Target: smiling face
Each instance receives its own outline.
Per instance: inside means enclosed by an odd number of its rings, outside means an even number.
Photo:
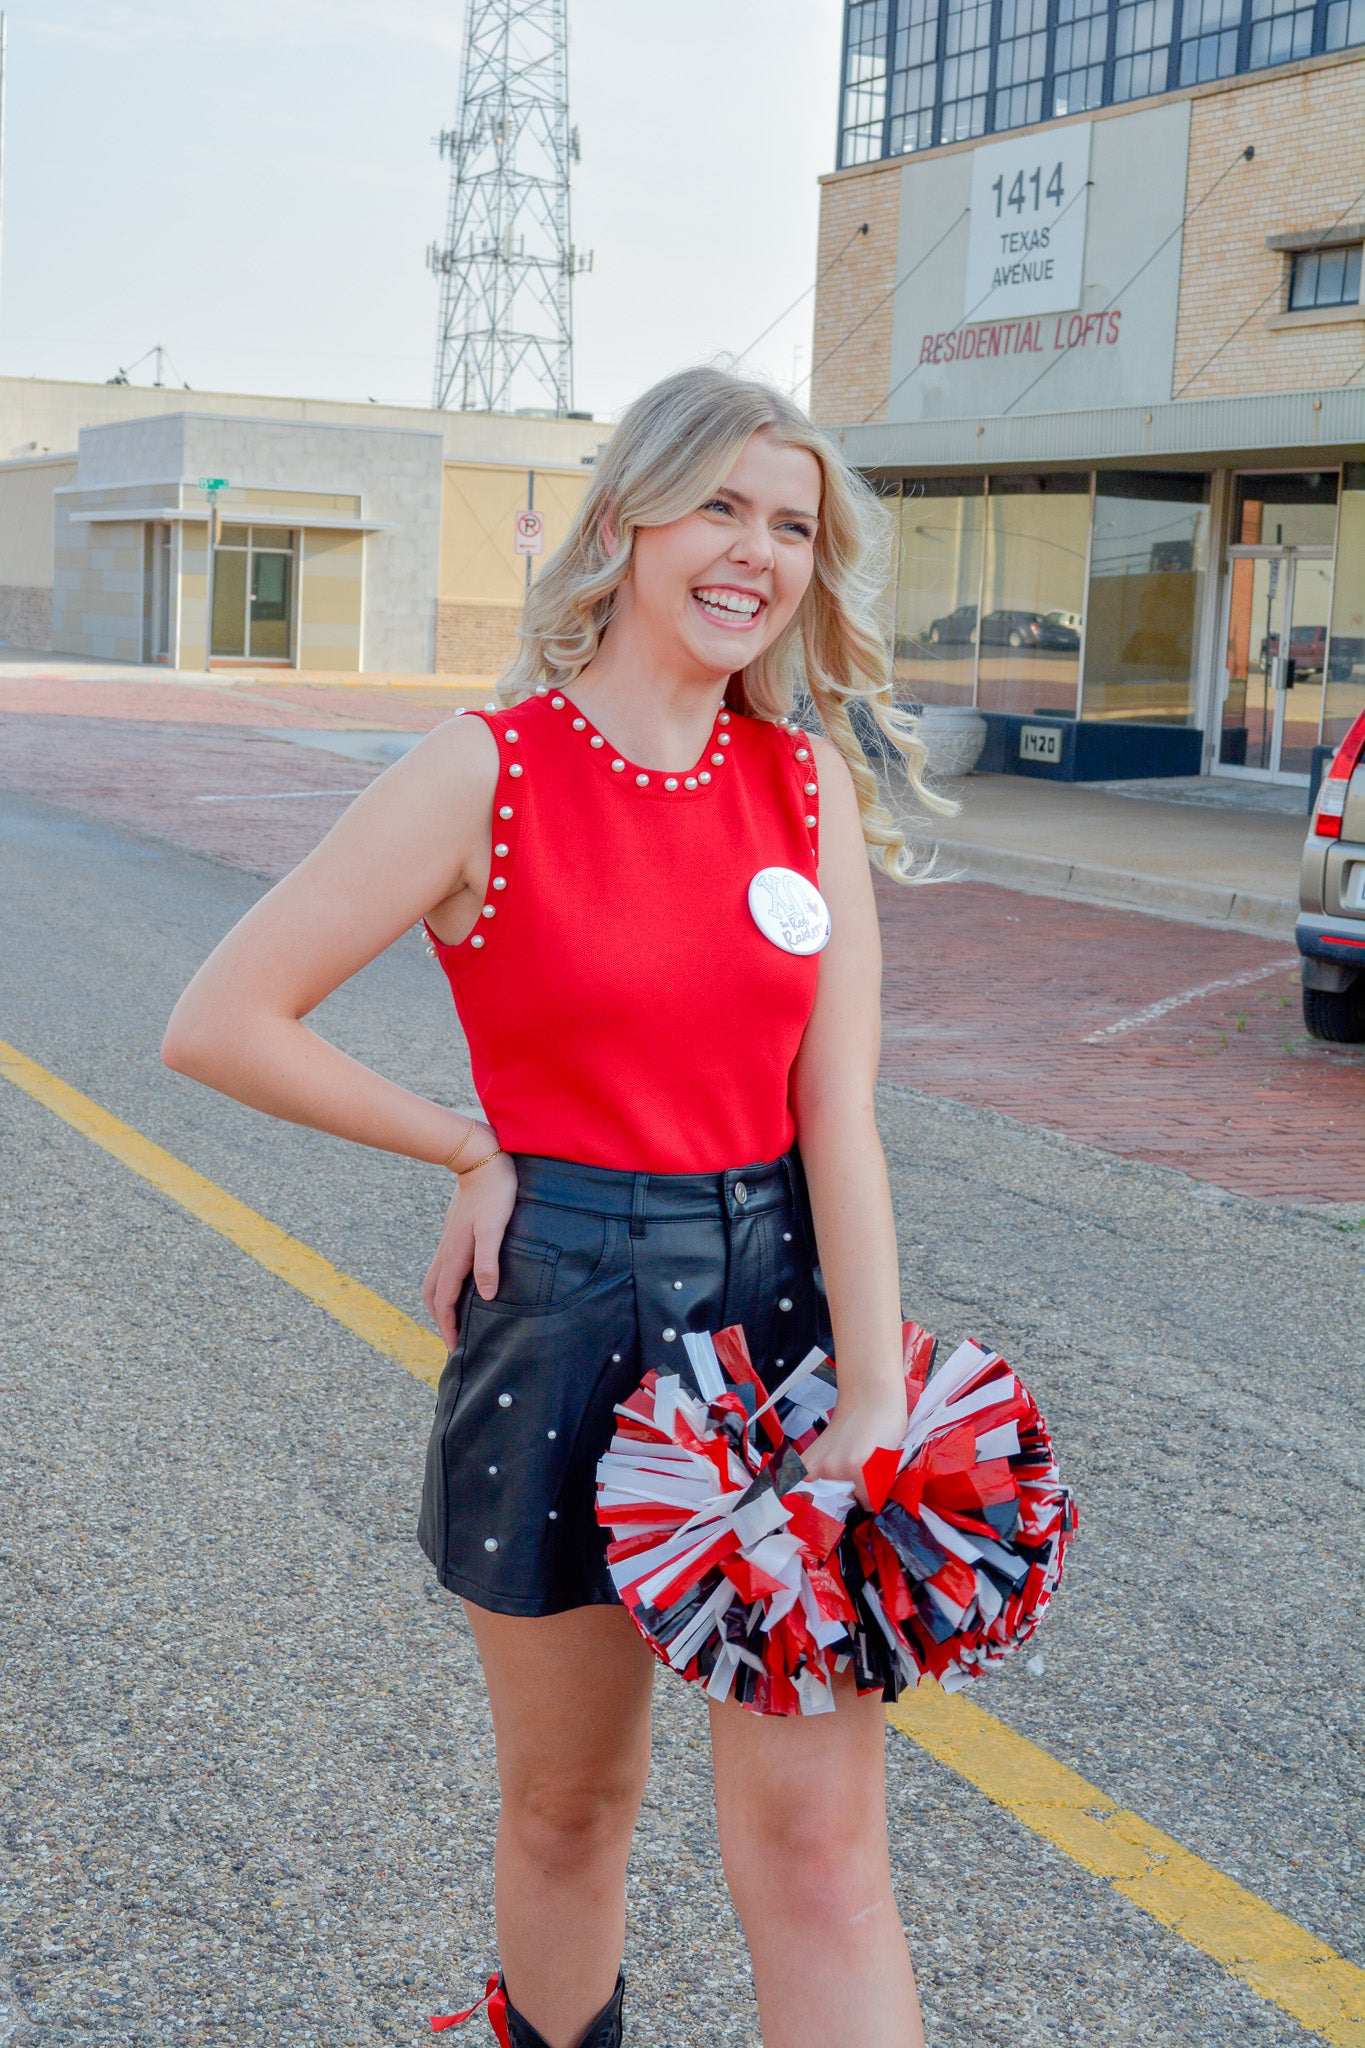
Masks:
[[[758,432],[750,437],[717,494],[694,512],[664,526],[640,528],[636,533],[630,572],[618,595],[617,612],[661,654],[670,644],[673,660],[715,679],[744,668],[777,639],[791,621],[812,578],[822,479],[820,464],[812,453]]]

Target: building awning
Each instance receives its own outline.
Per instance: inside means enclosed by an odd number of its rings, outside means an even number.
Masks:
[[[383,532],[392,530],[391,523],[308,511],[262,511],[234,505],[220,508],[220,516],[225,524],[346,532]],[[72,524],[116,523],[206,523],[211,508],[157,507],[138,506],[70,512],[68,516]]]
[[[1107,462],[1188,467],[1224,456],[1257,460],[1274,457],[1332,464],[1355,456],[1365,439],[1365,389],[1334,389],[1075,411],[892,423],[860,423],[837,430],[844,455],[861,471],[940,470],[1077,467]]]

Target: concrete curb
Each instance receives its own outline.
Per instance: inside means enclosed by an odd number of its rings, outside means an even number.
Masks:
[[[938,848],[939,871],[944,879],[959,878],[986,881],[1025,893],[1040,894],[1127,908],[1178,920],[1238,929],[1279,938],[1293,934],[1298,907],[1293,899],[1230,889],[1222,885],[1133,873],[1101,865],[959,841],[943,841]]]

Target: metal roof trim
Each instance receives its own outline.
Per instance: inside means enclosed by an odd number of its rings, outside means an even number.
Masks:
[[[1045,466],[1173,456],[1221,455],[1282,449],[1297,453],[1365,443],[1365,390],[1340,388],[1056,413],[849,425],[836,430],[845,455],[860,470],[939,467],[977,468],[1024,463]]]

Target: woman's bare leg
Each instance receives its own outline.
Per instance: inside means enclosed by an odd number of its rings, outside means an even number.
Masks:
[[[851,1685],[840,1685],[837,1712],[810,1717],[764,1718],[731,1703],[710,1710],[722,1859],[752,1957],[765,2048],[924,2048],[914,1977],[891,1884],[885,1818],[884,1768],[885,1712],[880,1699],[858,1699]]]
[[[588,1607],[545,1618],[511,1618],[464,1604],[487,1678],[502,1798],[496,1850],[496,1906],[501,1961],[511,2001],[553,2048],[572,2048],[614,1991],[624,1943],[624,1886],[629,1846],[649,1767],[652,1659],[622,1607]]]

